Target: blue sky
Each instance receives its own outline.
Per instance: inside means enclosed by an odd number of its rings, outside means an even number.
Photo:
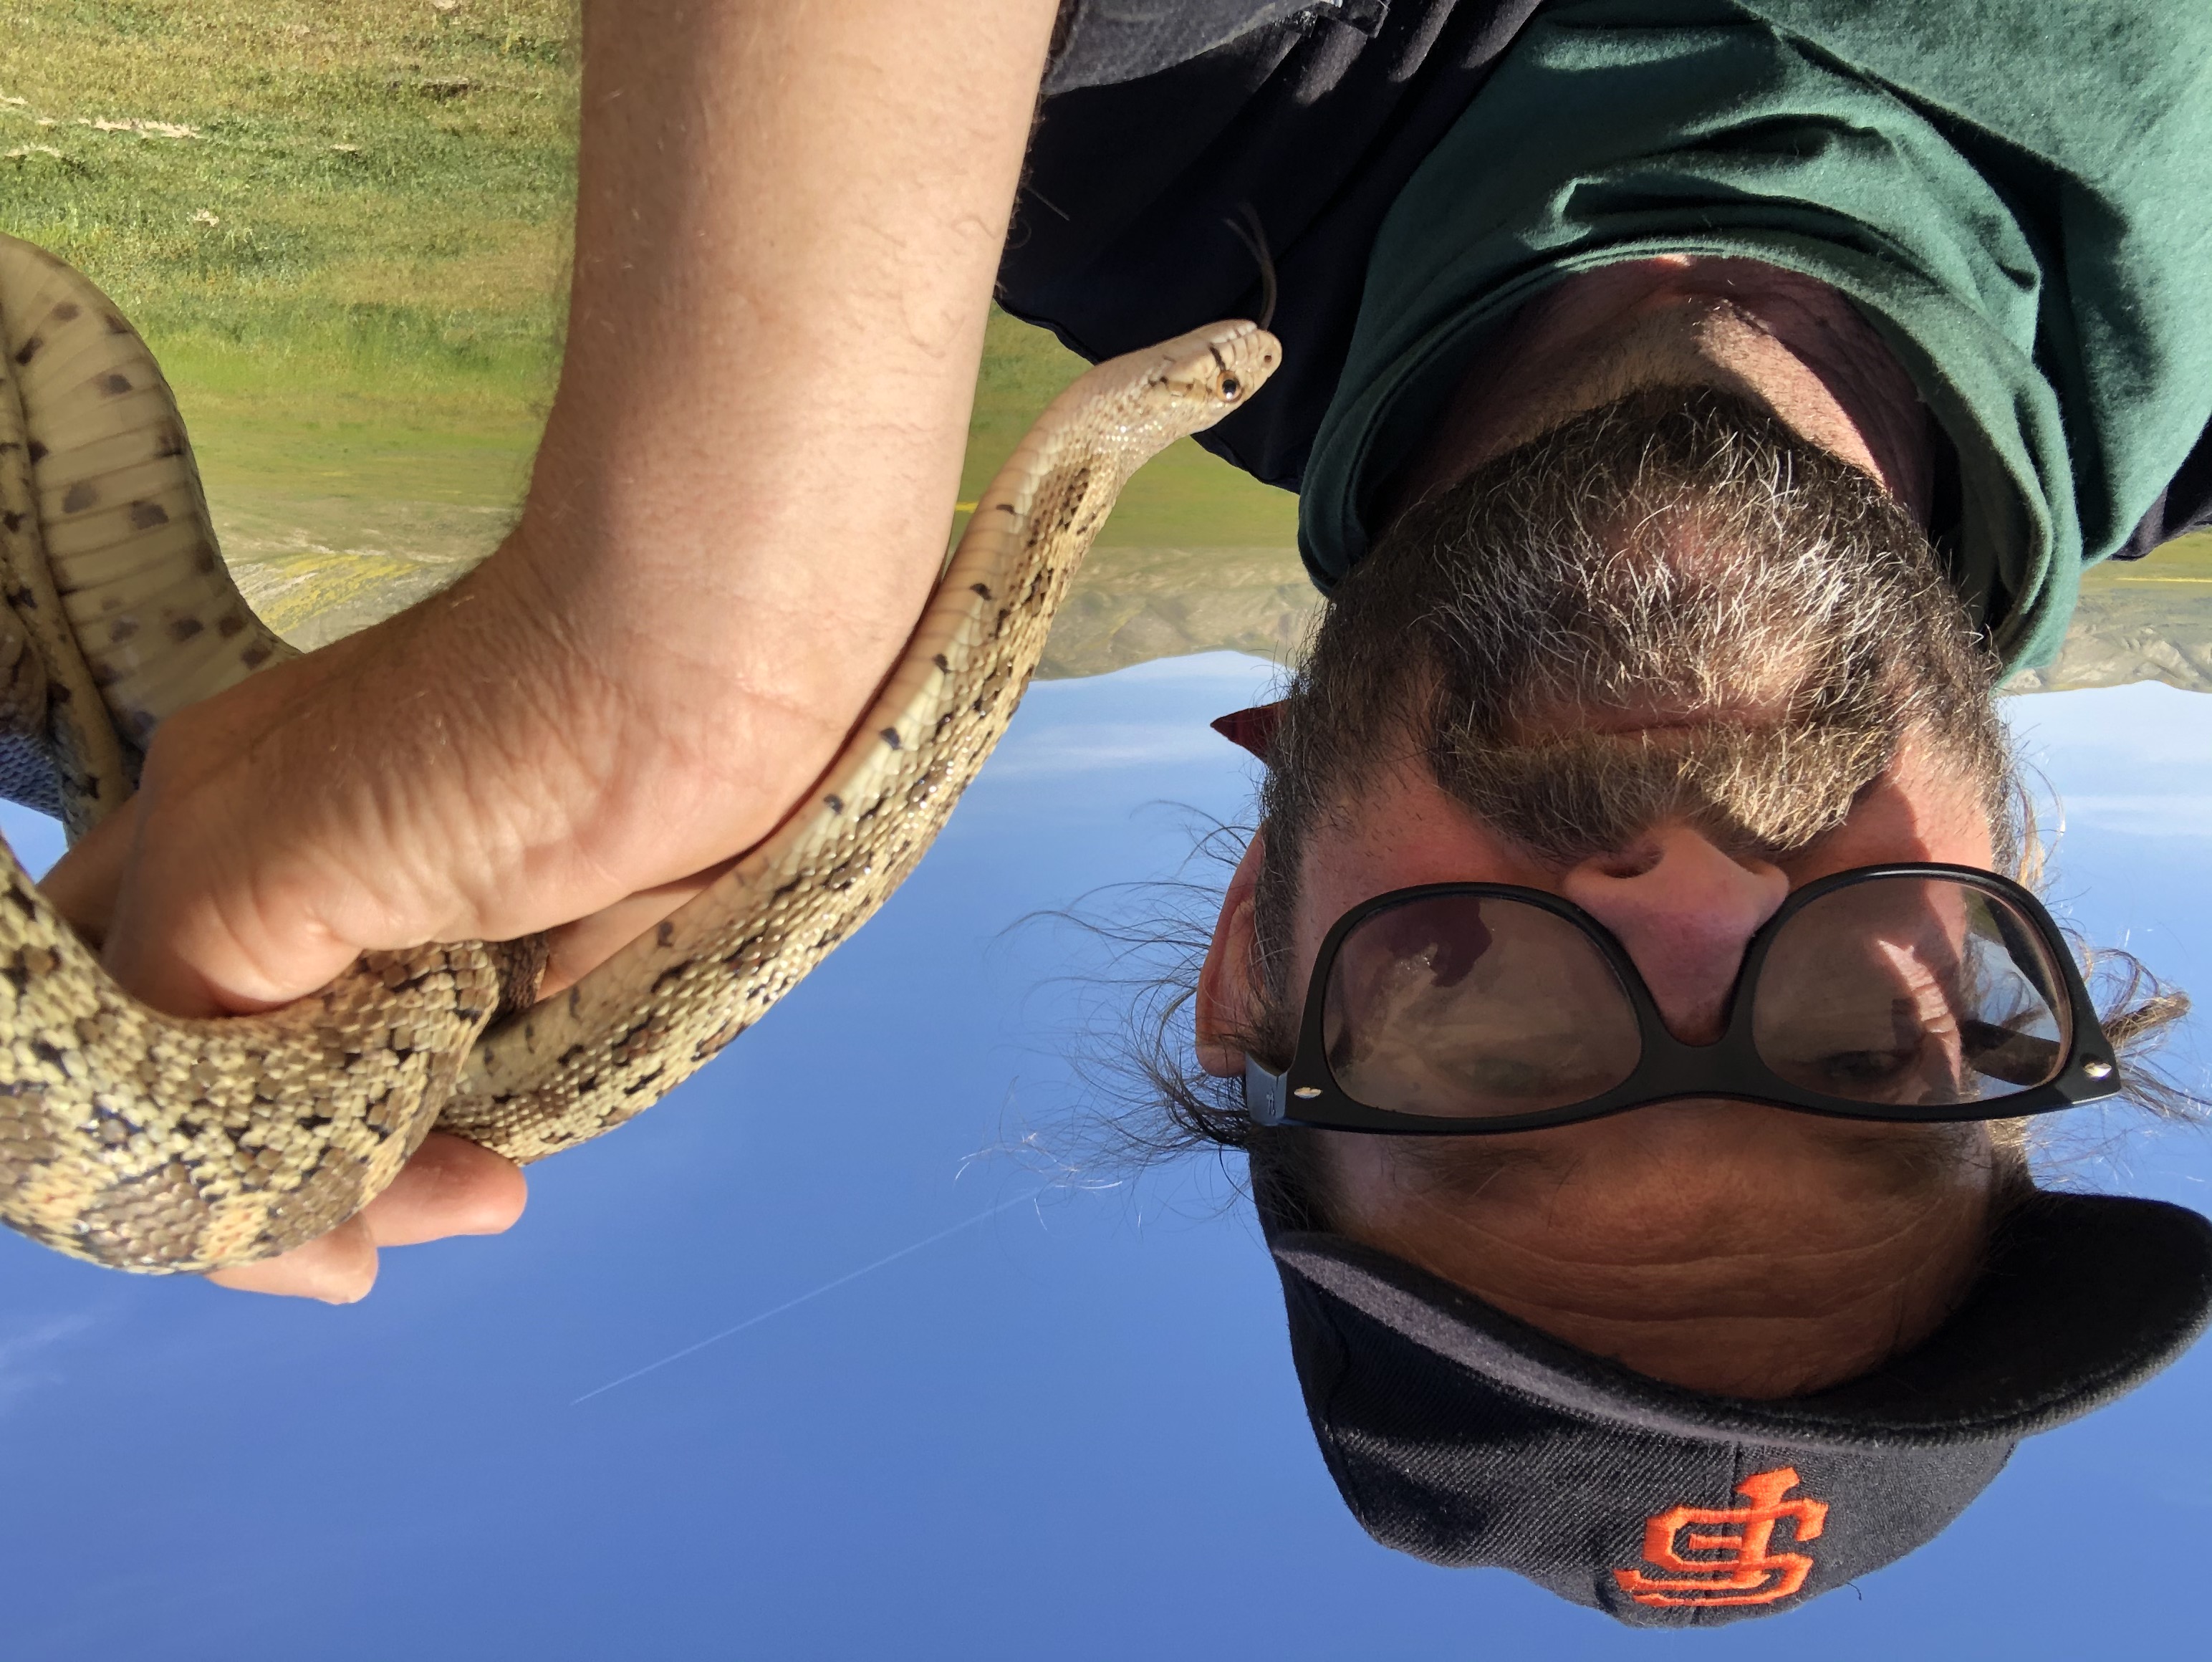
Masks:
[[[1203,726],[1263,690],[1267,666],[1223,654],[1033,688],[1012,735],[922,869],[884,914],[702,1076],[620,1134],[535,1168],[530,1214],[508,1238],[397,1251],[366,1305],[335,1311],[101,1272],[0,1239],[0,1584],[7,1658],[1004,1657],[1578,1657],[1662,1651],[2029,1658],[2174,1651],[2199,1624],[2197,1543],[2212,1515],[2211,1363],[2196,1355],[2112,1410],[2028,1444],[1974,1509],[1920,1555],[1786,1617],[1705,1635],[1632,1635],[1497,1573],[1443,1572],[1374,1548],[1342,1511],[1307,1434],[1255,1227],[1202,1165],[1132,1184],[1095,1165],[1054,1182],[1085,1123],[1062,1051],[1085,1001],[1077,936],[1022,917],[1105,883],[1168,874],[1188,848],[1187,807],[1234,819],[1249,790],[1243,758]],[[2014,714],[2068,807],[2057,898],[2094,941],[2126,942],[2184,983],[2212,989],[2212,919],[2200,878],[2212,851],[2212,729],[2190,695],[2148,687],[2021,700]],[[2204,1203],[2212,1154],[2196,1133],[2129,1139],[2112,1123],[2075,1136],[2067,1179]],[[52,834],[26,815],[0,820],[34,861]]]

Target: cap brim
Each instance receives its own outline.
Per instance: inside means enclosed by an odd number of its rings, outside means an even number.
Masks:
[[[1283,1267],[1407,1339],[1523,1397],[1587,1419],[1662,1435],[1790,1447],[1911,1448],[2020,1439],[2078,1417],[2131,1391],[2179,1357],[2202,1332],[2212,1311],[2212,1222],[2191,1209],[2149,1200],[2039,1192],[2021,1202],[2001,1224],[1988,1263],[1966,1302],[1929,1340],[1870,1374],[1812,1396],[1770,1402],[1710,1396],[1664,1385],[1559,1342],[1406,1262],[1330,1233],[1269,1231],[1269,1246]]]

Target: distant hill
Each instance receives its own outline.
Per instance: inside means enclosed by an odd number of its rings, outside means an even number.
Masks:
[[[2022,692],[2108,686],[2142,681],[2159,681],[2191,691],[2212,692],[2212,578],[2154,575],[2166,557],[2159,556],[2140,567],[2118,569],[2108,580],[2087,582],[2059,661],[2049,670],[2017,675],[2006,690]]]
[[[1039,674],[1047,679],[1091,676],[1144,661],[1223,648],[1289,661],[1321,604],[1293,551],[1278,546],[1097,547],[1053,629]],[[226,548],[246,594],[273,626],[301,647],[321,645],[389,614],[452,581],[496,539],[507,518],[506,509],[387,505],[379,537],[364,535],[359,504],[332,504],[328,524],[317,516],[320,503],[289,502],[289,517],[252,512],[221,513]],[[2007,691],[2029,693],[2158,680],[2188,691],[2212,692],[2212,546],[2197,543],[2140,564],[2092,573],[2058,664],[2014,678]]]
[[[1106,548],[1095,550],[1050,638],[1041,674],[1059,679],[1097,674],[1144,660],[1227,648],[1288,660],[1320,604],[1294,552],[1279,548]],[[2049,669],[2015,676],[2006,690],[2024,692],[2091,688],[2154,679],[2191,691],[2212,691],[2212,539],[2194,539],[2148,561],[2090,573],[2060,661]]]

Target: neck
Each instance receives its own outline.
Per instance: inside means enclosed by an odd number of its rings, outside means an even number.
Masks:
[[[1752,260],[1670,256],[1616,265],[1569,278],[1522,309],[1507,326],[1503,338],[1468,372],[1431,435],[1393,484],[1388,508],[1393,515],[1492,458],[1528,441],[1574,415],[1651,387],[1711,385],[1750,399],[1802,437],[1870,475],[1925,524],[1929,508],[1931,464],[1928,417],[1910,378],[1873,327],[1839,292],[1817,281]]]

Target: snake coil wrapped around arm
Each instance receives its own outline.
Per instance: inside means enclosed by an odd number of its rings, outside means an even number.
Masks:
[[[281,1253],[334,1227],[382,1190],[434,1126],[527,1162],[605,1133],[655,1102],[741,1033],[867,918],[912,870],[1008,725],[1075,570],[1130,474],[1176,437],[1205,428],[1251,396],[1278,362],[1277,342],[1251,324],[1232,321],[1095,367],[1051,405],[984,494],[900,662],[811,796],[710,888],[557,997],[494,1023],[501,977],[491,950],[470,941],[369,953],[331,987],[268,1015],[191,1021],[154,1012],[118,989],[7,851],[0,848],[0,1221],[64,1253],[129,1270],[200,1272]],[[74,837],[125,800],[149,737],[164,718],[289,653],[238,594],[221,559],[182,422],[150,353],[115,307],[82,276],[29,243],[0,236],[0,793],[59,815]]]

